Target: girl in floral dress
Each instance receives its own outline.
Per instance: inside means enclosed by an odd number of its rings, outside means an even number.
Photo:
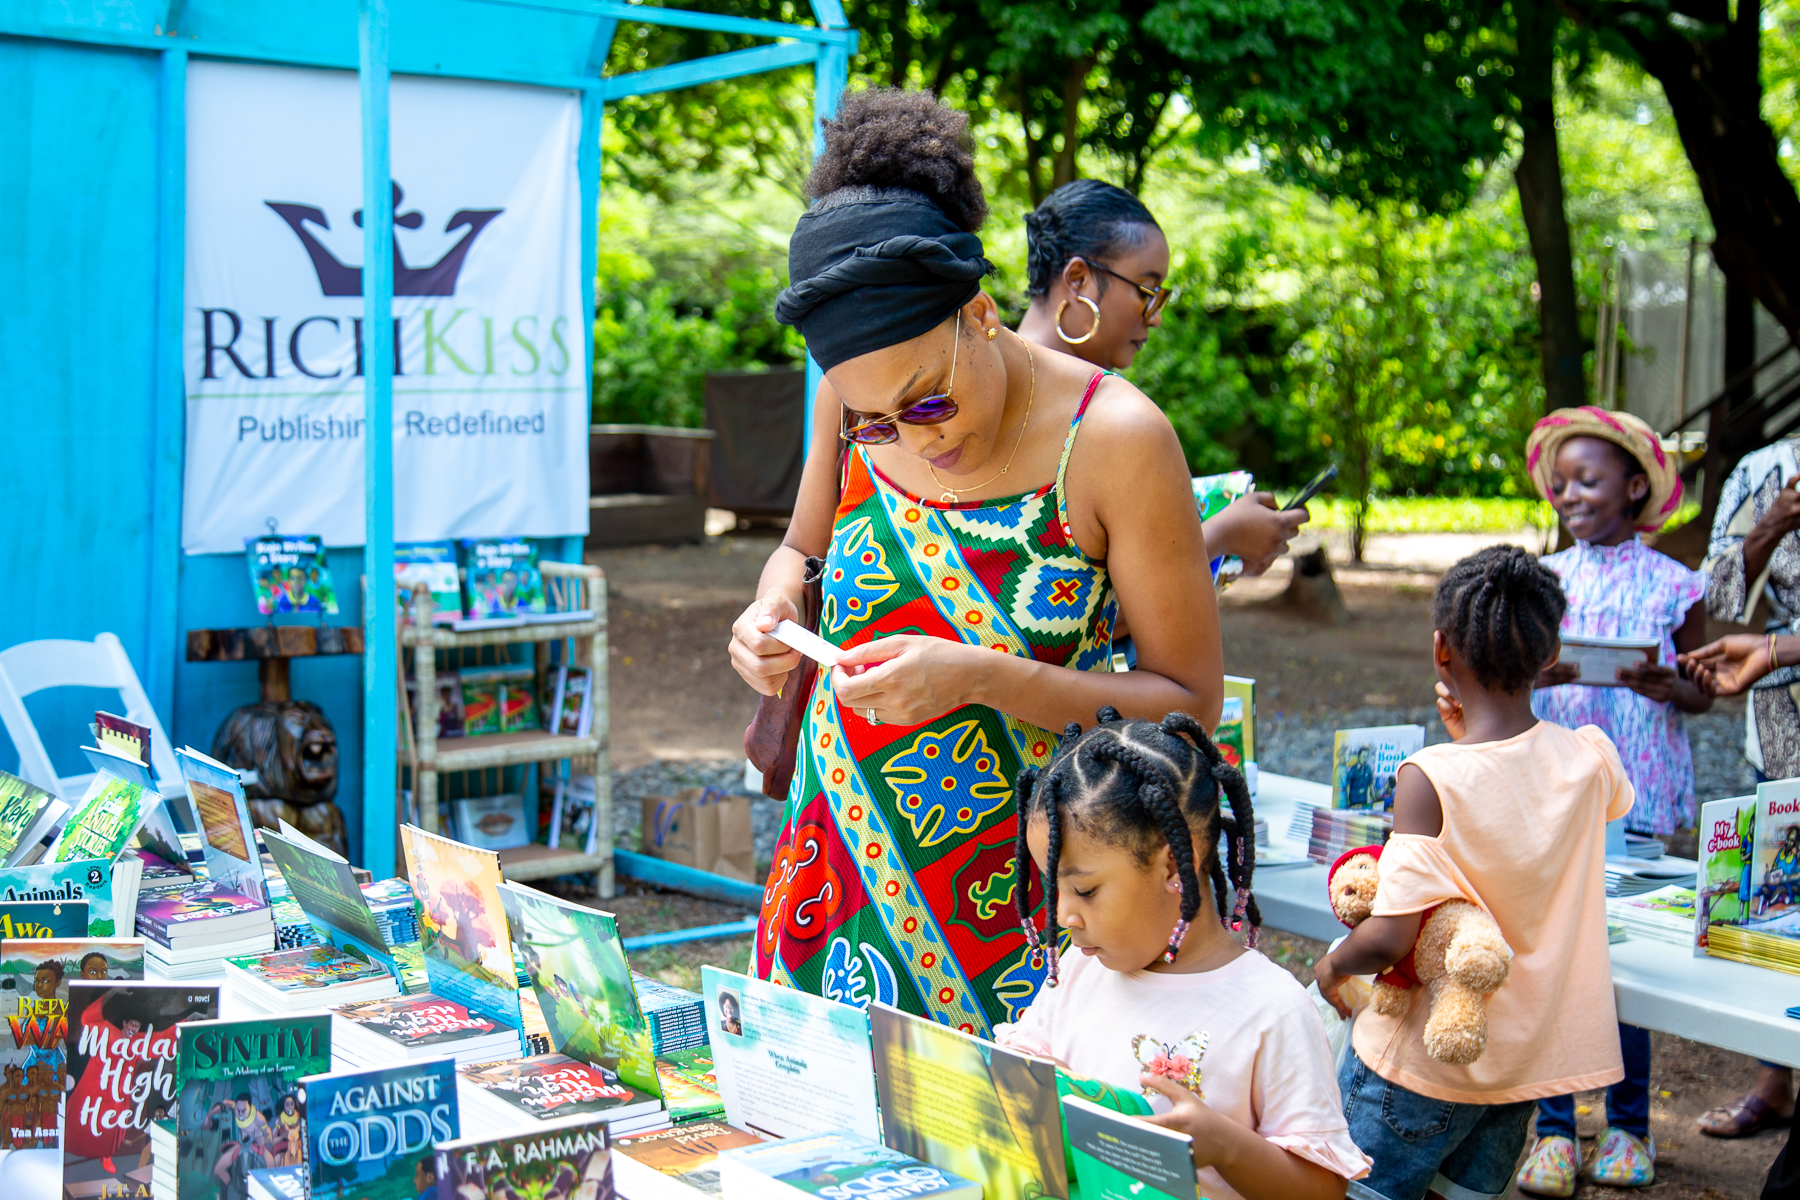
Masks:
[[[1618,687],[1573,684],[1578,671],[1572,664],[1557,663],[1540,674],[1532,708],[1540,718],[1570,728],[1595,725],[1612,738],[1637,795],[1626,825],[1635,832],[1665,834],[1694,825],[1693,759],[1681,715],[1710,709],[1712,694],[1676,669],[1677,653],[1691,652],[1705,643],[1705,576],[1644,545],[1638,535],[1658,530],[1679,506],[1682,490],[1676,467],[1647,425],[1629,414],[1584,407],[1556,411],[1539,422],[1528,441],[1527,460],[1532,477],[1575,538],[1575,546],[1542,559],[1561,579],[1569,605],[1560,631],[1566,636],[1655,639],[1661,644],[1655,663],[1618,670]],[[1648,1132],[1650,1043],[1646,1029],[1620,1024],[1626,1079],[1608,1090],[1608,1121],[1589,1173],[1595,1181],[1615,1186],[1645,1187],[1654,1181],[1654,1143]],[[1517,1178],[1520,1189],[1539,1196],[1571,1196],[1577,1184],[1580,1161],[1571,1096],[1540,1101],[1536,1142]]]

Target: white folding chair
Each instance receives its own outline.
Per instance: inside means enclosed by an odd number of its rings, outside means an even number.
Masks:
[[[172,748],[118,636],[103,631],[93,642],[57,639],[28,642],[0,651],[0,721],[20,755],[19,777],[52,792],[71,805],[82,797],[94,773],[59,778],[23,702],[25,697],[56,686],[116,689],[124,701],[123,717],[152,730],[152,767],[165,796],[182,796],[186,790]]]

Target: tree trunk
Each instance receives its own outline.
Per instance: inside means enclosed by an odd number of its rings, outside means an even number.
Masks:
[[[1800,333],[1800,195],[1781,167],[1776,139],[1760,113],[1760,2],[1740,0],[1722,35],[1709,36],[1725,18],[1724,5],[1704,0],[1678,0],[1677,12],[1708,24],[1707,36],[1682,37],[1666,25],[1617,25],[1617,29],[1664,88],[1683,145],[1715,229],[1714,257],[1728,278],[1740,281],[1789,332]]]
[[[1519,49],[1513,88],[1519,100],[1522,152],[1514,174],[1538,278],[1541,368],[1546,392],[1546,410],[1580,406],[1586,401],[1582,343],[1554,105],[1555,34],[1561,13],[1545,0],[1528,0],[1516,5]]]
[[[1090,57],[1068,60],[1065,66],[1061,112],[1061,144],[1053,160],[1052,190],[1077,178],[1077,153],[1080,141],[1080,104],[1085,94],[1086,83],[1093,61]]]

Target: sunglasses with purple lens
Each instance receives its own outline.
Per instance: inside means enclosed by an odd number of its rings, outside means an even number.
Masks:
[[[895,442],[899,436],[895,421],[913,425],[933,425],[949,421],[957,415],[960,406],[951,398],[960,346],[960,312],[958,312],[950,379],[944,393],[929,395],[885,416],[861,423],[842,431],[840,437],[847,441],[864,445],[879,445]]]

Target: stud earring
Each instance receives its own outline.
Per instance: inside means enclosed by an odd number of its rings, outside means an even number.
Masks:
[[[998,328],[990,328],[986,330],[986,338],[990,341],[994,340],[998,335]]]

